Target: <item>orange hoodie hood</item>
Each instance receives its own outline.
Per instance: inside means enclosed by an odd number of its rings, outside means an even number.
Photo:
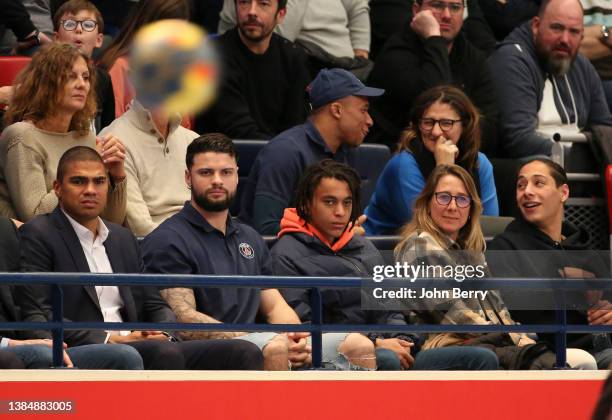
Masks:
[[[303,233],[309,236],[318,238],[323,243],[329,247],[332,251],[337,252],[340,250],[353,238],[354,232],[349,229],[345,230],[339,238],[332,245],[324,236],[324,235],[313,226],[299,217],[295,208],[286,208],[280,223],[280,230],[277,236],[280,237],[287,233]]]

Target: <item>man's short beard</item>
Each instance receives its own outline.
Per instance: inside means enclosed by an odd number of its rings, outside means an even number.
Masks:
[[[273,30],[267,32],[263,32],[263,28],[261,35],[256,37],[252,36],[247,33],[247,31],[244,31],[241,26],[238,26],[238,30],[243,37],[254,43],[259,43],[261,42],[273,32]]]
[[[207,191],[203,194],[199,194],[192,190],[192,198],[199,207],[206,211],[211,212],[221,212],[229,209],[233,204],[235,200],[235,194],[230,194],[226,189],[227,195],[224,200],[212,201],[207,198]]]
[[[551,56],[548,56],[545,63],[547,72],[555,76],[562,76],[566,75],[569,71],[573,62],[573,58],[571,57],[558,59]]]
[[[535,48],[536,46],[536,53],[546,72],[555,76],[563,76],[568,73],[576,57],[576,55],[570,57],[562,58],[556,58],[553,56],[551,51],[547,51],[536,41]]]

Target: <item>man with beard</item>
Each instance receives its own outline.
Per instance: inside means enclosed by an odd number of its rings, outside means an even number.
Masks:
[[[305,89],[309,81],[305,57],[300,49],[284,38],[273,33],[274,28],[284,20],[287,0],[235,0],[236,14],[238,18],[238,26],[220,37],[217,45],[221,55],[224,73],[219,92],[219,99],[213,107],[198,119],[196,127],[197,132],[221,132],[232,138],[253,139],[269,139],[281,132],[304,121],[307,115],[307,104],[305,96]]]
[[[601,82],[594,68],[587,58],[577,52],[584,35],[583,10],[579,0],[544,0],[537,16],[516,29],[508,36],[491,57],[491,62],[498,95],[500,115],[500,143],[505,157],[522,157],[541,154],[550,155],[552,144],[551,134],[558,132],[574,134],[596,125],[612,125],[612,118],[605,99]]]
[[[191,192],[191,199],[178,214],[168,219],[144,239],[143,248],[145,271],[149,273],[186,274],[243,275],[250,276],[259,275],[268,258],[268,252],[265,242],[253,229],[231,218],[228,210],[235,196],[238,182],[238,170],[235,150],[232,141],[224,134],[212,133],[196,138],[187,148],[185,180]],[[180,322],[193,323],[253,323],[258,315],[269,324],[300,324],[299,317],[288,305],[276,289],[224,287],[202,287],[194,288],[170,287],[161,290],[161,295],[168,302]],[[296,333],[292,334],[227,332],[209,331],[189,331],[182,334],[183,339],[224,338],[240,338],[257,344],[263,352],[265,370],[285,370],[290,366],[301,366],[310,359],[309,348],[306,344],[307,334]]]

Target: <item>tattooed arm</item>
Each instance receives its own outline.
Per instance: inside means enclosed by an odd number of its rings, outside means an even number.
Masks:
[[[174,312],[179,322],[186,323],[222,323],[208,315],[197,311],[194,292],[192,288],[168,288],[160,291],[161,296],[166,300]],[[196,331],[182,331],[180,337],[186,340],[203,339],[219,339],[232,338],[245,334],[241,332]]]

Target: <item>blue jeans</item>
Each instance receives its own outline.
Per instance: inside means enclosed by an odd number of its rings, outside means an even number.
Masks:
[[[401,370],[401,364],[398,357],[395,352],[391,350],[383,348],[376,348],[376,353],[377,371],[394,371]]]
[[[75,367],[83,369],[107,369],[130,370],[139,370],[143,369],[143,362],[141,357],[135,349],[129,346],[120,344],[94,344],[72,347],[66,350]],[[52,367],[53,363],[52,349],[44,345],[21,345],[2,349],[17,355],[28,369],[44,369]]]
[[[450,346],[445,347],[420,351],[417,355],[412,370],[497,370],[499,367],[499,362],[497,356],[491,351],[485,348],[466,346]]]
[[[607,369],[612,369],[612,348],[608,348],[597,352],[591,352],[595,359],[597,363],[598,369],[609,370]]]

